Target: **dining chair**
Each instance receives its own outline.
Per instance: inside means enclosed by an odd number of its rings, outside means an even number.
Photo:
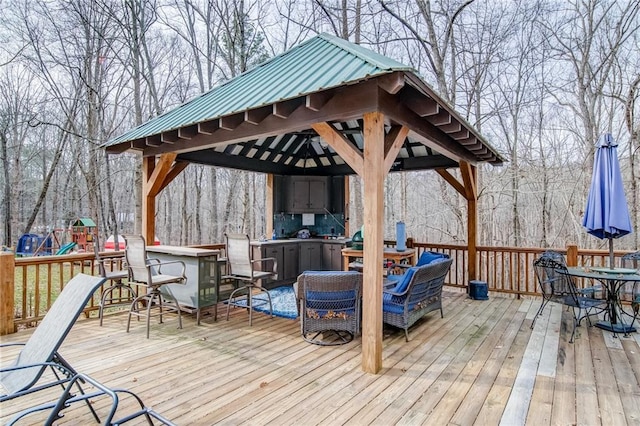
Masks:
[[[248,234],[241,234],[225,233],[227,274],[222,277],[222,279],[229,279],[244,283],[244,285],[235,289],[230,295],[227,301],[227,312],[226,319],[229,320],[229,311],[231,306],[246,308],[249,314],[249,324],[252,325],[253,302],[253,294],[254,290],[266,293],[270,316],[273,317],[272,301],[269,292],[262,285],[262,280],[272,278],[277,280],[277,263],[275,258],[269,257],[253,260],[250,241]]]
[[[621,293],[621,297],[625,302],[630,302],[631,305],[632,315],[623,310],[628,315],[633,317],[632,325],[639,318],[640,304],[640,282],[636,281],[637,282],[627,282],[622,286]],[[640,250],[632,253],[628,253],[622,256],[621,261],[621,267],[636,270],[635,274],[640,274]]]
[[[181,308],[171,291],[171,285],[186,284],[185,266],[184,262],[180,261],[161,262],[157,259],[147,259],[145,239],[140,235],[125,235],[125,258],[127,265],[129,282],[146,287],[148,292],[135,298],[131,304],[127,322],[127,333],[130,328],[131,316],[146,317],[146,337],[149,338],[150,318],[156,315],[159,319],[159,323],[163,323],[162,316],[167,312],[176,312],[178,316],[179,329],[182,328]],[[178,264],[178,271],[182,267],[179,275],[162,274],[162,266]],[[152,309],[157,311],[152,314]]]
[[[97,230],[94,234],[94,242],[93,247],[95,259],[98,266],[98,271],[99,275],[109,281],[110,285],[103,290],[99,306],[99,312],[100,326],[104,325],[103,324],[104,307],[124,306],[122,305],[130,306],[131,302],[137,297],[135,290],[127,283],[123,281],[128,278],[128,269],[113,269],[113,261],[109,261],[101,256],[99,249],[99,238]]]
[[[586,296],[577,289],[574,280],[569,274],[566,266],[551,257],[541,257],[534,261],[534,270],[543,295],[543,301],[532,323],[531,329],[547,304],[552,301],[571,307],[571,311],[573,315],[573,329],[569,343],[573,343],[576,329],[585,317],[591,326],[590,316],[596,315],[607,310],[607,301],[602,299],[596,299]]]

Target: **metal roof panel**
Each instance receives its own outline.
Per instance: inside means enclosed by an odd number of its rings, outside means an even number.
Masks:
[[[145,123],[106,143],[105,147],[142,138],[189,125],[256,108],[262,106],[366,79],[395,71],[414,71],[413,69],[394,60],[336,37],[326,34],[320,34],[201,95],[160,116]]]

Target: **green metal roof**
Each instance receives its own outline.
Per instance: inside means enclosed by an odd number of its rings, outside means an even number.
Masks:
[[[332,88],[350,84],[397,71],[415,72],[414,69],[377,53],[328,34],[321,34],[308,40],[182,105],[137,127],[106,143],[105,147],[146,137],[193,124],[248,110]]]

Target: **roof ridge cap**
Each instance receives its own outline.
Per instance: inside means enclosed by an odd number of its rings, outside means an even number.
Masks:
[[[320,38],[345,51],[357,57],[362,60],[382,69],[404,70],[413,72],[417,74],[417,72],[413,67],[404,64],[395,59],[382,54],[375,51],[328,33],[323,32],[299,45],[301,46],[306,43],[306,42],[315,38]],[[389,67],[378,60],[375,56],[378,56],[387,60],[395,62],[398,66]]]

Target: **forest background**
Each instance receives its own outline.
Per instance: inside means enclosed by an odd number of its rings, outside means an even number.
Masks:
[[[141,157],[131,154],[106,156],[100,145],[151,118],[169,110],[321,32],[334,34],[411,66],[509,161],[500,167],[479,166],[479,245],[561,247],[571,243],[586,248],[605,247],[605,243],[584,233],[581,222],[591,174],[595,142],[602,133],[611,132],[619,144],[618,151],[635,232],[615,243],[617,248],[638,249],[640,138],[640,1],[580,0],[135,0],[0,0],[0,188],[1,244],[14,247],[21,234],[63,228],[78,217],[94,218],[102,235],[140,232]],[[256,237],[265,233],[265,175],[191,164],[157,199],[156,235],[165,244],[219,243],[225,230],[242,230]],[[464,243],[466,238],[466,202],[434,172],[391,173],[386,181],[385,226],[388,238],[395,238],[395,221],[404,220],[408,235],[423,243]],[[350,221],[352,231],[362,224],[362,188],[358,177],[351,180]]]

